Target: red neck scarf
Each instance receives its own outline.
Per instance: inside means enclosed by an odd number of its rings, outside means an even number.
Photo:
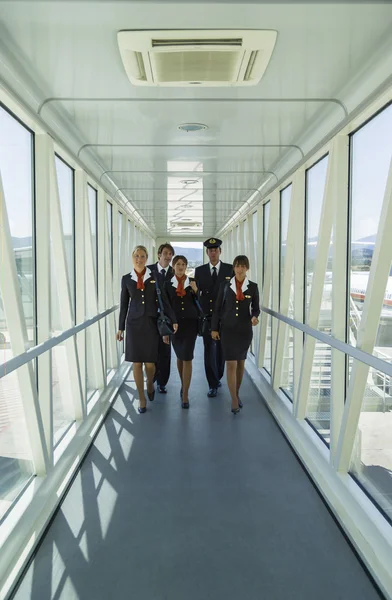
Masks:
[[[184,297],[186,294],[186,292],[184,288],[184,283],[186,279],[186,275],[185,274],[180,278],[176,276],[177,282],[178,280],[178,285],[176,289],[176,295],[180,297]]]
[[[238,278],[235,278],[236,288],[236,300],[241,301],[243,301],[245,298],[243,293],[242,290],[243,281],[241,282],[236,279]]]
[[[144,290],[144,283],[143,278],[146,272],[146,268],[144,268],[144,270],[140,273],[135,270],[138,280],[137,283],[137,289]]]

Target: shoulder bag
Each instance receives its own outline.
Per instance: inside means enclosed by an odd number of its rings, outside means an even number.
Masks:
[[[174,330],[170,319],[164,312],[163,301],[162,303],[161,292],[157,279],[155,277],[155,283],[158,300],[160,311],[157,320],[157,326],[159,334],[161,337],[174,334]]]

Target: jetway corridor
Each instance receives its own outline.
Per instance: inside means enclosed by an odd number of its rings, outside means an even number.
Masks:
[[[177,599],[353,600],[392,599],[392,6],[391,2],[283,2],[219,0],[0,0],[0,600]],[[186,382],[195,340],[196,348],[188,407],[186,384],[180,397],[179,367]],[[170,322],[172,363],[162,328],[160,297]],[[141,363],[147,365],[144,389]]]
[[[244,407],[239,418],[231,416],[227,386],[223,384],[216,398],[208,399],[201,384],[204,378],[202,340],[197,343],[194,380],[191,390],[189,411],[181,410],[179,377],[174,375],[166,395],[158,395],[142,419],[138,414],[135,384],[130,373],[39,547],[33,560],[13,598],[17,600],[136,598],[144,600],[169,598],[173,600],[264,598],[271,600],[310,599],[370,600],[381,598],[272,417],[251,379],[247,376],[242,393]]]

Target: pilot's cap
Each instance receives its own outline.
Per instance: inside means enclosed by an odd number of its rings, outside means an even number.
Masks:
[[[217,248],[221,246],[222,242],[222,241],[216,238],[210,238],[206,240],[203,245],[208,249],[211,248]]]

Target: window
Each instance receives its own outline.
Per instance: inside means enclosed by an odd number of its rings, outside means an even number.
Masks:
[[[4,109],[0,106],[0,171],[3,187],[8,223],[14,255],[18,281],[29,345],[33,346],[35,342],[35,263],[33,222],[34,218],[33,173],[33,137],[32,133]],[[8,360],[13,356],[11,345],[10,332],[13,324],[7,322],[6,307],[3,301],[2,289],[5,284],[4,273],[0,280],[0,343],[4,350],[2,363]],[[2,226],[0,230],[1,242],[4,243],[4,232]]]
[[[321,218],[328,164],[328,156],[327,155],[306,171],[305,222],[305,237],[306,241],[305,250],[305,273],[306,277],[305,286],[306,293],[305,298],[305,320],[308,321],[308,314],[318,243],[319,231],[322,226]],[[330,407],[331,385],[331,347],[316,340],[311,377],[307,410],[307,418],[328,446],[330,439]],[[322,302],[319,317],[318,328],[328,335],[331,331],[332,305],[332,256],[333,248],[331,235],[331,241],[327,268],[325,278]]]
[[[107,203],[107,207],[108,231],[109,247],[110,263],[112,271],[113,271],[113,232],[112,213],[112,209],[113,209],[112,205],[108,200]]]
[[[91,234],[91,239],[93,251],[93,260],[96,284],[98,290],[98,234],[97,236],[98,229],[97,220],[98,222],[97,203],[97,191],[93,187],[88,184],[88,195],[89,211]]]
[[[351,242],[348,326],[348,342],[356,346],[358,328],[361,318],[369,281],[369,274],[373,259],[374,249],[377,236],[392,153],[392,105],[391,104],[351,136],[350,142],[351,158],[351,221],[350,230]],[[370,368],[368,374],[362,400],[362,406],[350,469],[354,476],[383,511],[386,517],[392,522],[392,487],[391,483],[392,463],[392,379],[380,370]],[[384,296],[384,300],[378,325],[377,338],[373,353],[389,364],[392,359],[392,282],[391,269]],[[352,366],[352,359],[350,359],[350,371]]]
[[[65,163],[60,157],[56,155],[55,160],[61,212],[64,242],[70,291],[73,316],[75,315],[75,255],[74,200],[74,170]]]

